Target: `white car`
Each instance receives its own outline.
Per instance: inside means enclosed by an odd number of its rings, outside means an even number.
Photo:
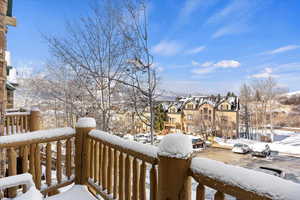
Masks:
[[[249,146],[245,144],[237,143],[236,145],[235,143],[232,149],[232,152],[241,154],[245,154],[249,152],[250,152],[250,150]]]
[[[270,156],[271,152],[270,148],[268,144],[258,143],[254,145],[253,144],[252,151],[252,156],[263,157],[265,157]]]

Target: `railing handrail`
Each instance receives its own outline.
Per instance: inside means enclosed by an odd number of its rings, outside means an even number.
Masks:
[[[159,161],[158,160],[157,154],[158,148],[152,145],[143,144],[138,142],[127,140],[100,130],[93,130],[89,132],[89,137],[90,137],[96,140],[99,140],[106,145],[119,150],[122,152],[129,154],[151,164],[155,164]]]
[[[48,142],[61,140],[76,136],[75,135],[75,129],[68,127],[64,128],[59,128],[29,132],[25,134],[17,134],[13,135],[1,136],[0,144],[0,148],[4,148],[21,146],[26,145],[37,143],[44,143]]]
[[[192,159],[190,170],[190,175],[199,183],[214,189],[225,194],[231,195],[239,199],[254,199],[279,200],[283,199],[288,200],[295,200],[299,199],[300,193],[300,184],[295,183],[278,177],[261,172],[248,169],[242,167],[225,164],[221,162],[204,158],[197,157]]]

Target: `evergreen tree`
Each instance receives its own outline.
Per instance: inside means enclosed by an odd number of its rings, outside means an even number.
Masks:
[[[155,116],[154,125],[155,131],[162,131],[164,127],[164,123],[167,119],[167,114],[163,108],[162,104],[159,104],[159,105],[155,107]]]

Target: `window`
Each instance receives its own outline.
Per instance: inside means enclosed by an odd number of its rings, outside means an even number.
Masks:
[[[192,120],[193,118],[191,114],[188,114],[187,117],[188,120]]]
[[[209,114],[211,114],[211,110],[209,110]]]
[[[175,123],[175,118],[169,118],[169,122],[171,123]]]
[[[204,113],[207,114],[208,112],[208,108],[204,108]]]
[[[227,104],[226,106],[226,110],[229,110],[229,106]]]
[[[170,111],[171,113],[175,113],[176,111],[176,109],[175,108],[171,108]]]
[[[186,108],[189,109],[193,109],[193,104],[187,104]]]
[[[204,119],[207,120],[208,119],[208,115],[204,115]]]

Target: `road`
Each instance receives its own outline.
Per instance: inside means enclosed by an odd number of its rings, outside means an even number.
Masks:
[[[267,167],[274,168],[282,170],[285,174],[285,179],[287,179],[300,184],[300,158],[278,155],[272,153],[270,158],[259,158],[253,157],[249,154],[245,155],[233,153],[229,150],[222,149],[216,148],[207,148],[196,155],[200,157],[205,157],[211,159],[223,162],[228,164],[235,165],[247,168],[256,170],[260,167]]]

